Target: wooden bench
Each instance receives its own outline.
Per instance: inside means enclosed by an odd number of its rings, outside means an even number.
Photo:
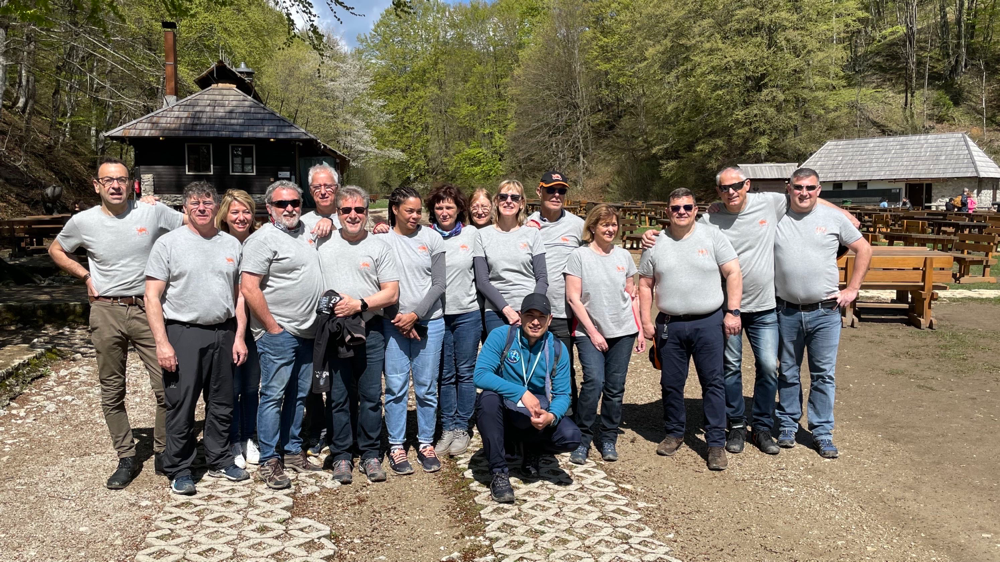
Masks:
[[[861,286],[861,290],[896,290],[896,299],[888,303],[854,301],[844,312],[844,324],[856,328],[865,314],[858,309],[870,309],[881,310],[892,309],[904,311],[910,323],[919,328],[936,328],[936,321],[932,313],[932,303],[936,296],[936,291],[947,290],[954,258],[947,253],[928,250],[924,248],[896,247],[875,247],[873,251],[871,265]],[[842,290],[853,274],[856,257],[852,252],[837,260],[840,271],[840,285]]]
[[[959,270],[953,274],[955,282],[960,284],[981,282],[990,283],[996,283],[996,278],[990,275],[990,268],[995,262],[994,256],[997,252],[998,239],[1000,239],[996,234],[968,234],[964,233],[959,235],[958,240],[953,246],[953,253],[954,261],[958,264]],[[971,271],[974,266],[982,267],[982,276],[973,276]]]
[[[619,235],[622,241],[622,247],[628,250],[641,250],[642,235],[637,233],[638,227],[637,221],[630,219],[625,219],[621,221],[619,229]]]

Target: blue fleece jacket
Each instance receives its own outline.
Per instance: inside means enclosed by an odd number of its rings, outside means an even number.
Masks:
[[[555,346],[562,346],[559,361],[551,380],[551,398],[548,410],[560,421],[570,405],[570,377],[569,354],[564,345],[548,331],[530,348],[522,330],[518,328],[518,335],[505,357],[501,357],[507,340],[508,326],[503,326],[492,331],[488,336],[478,356],[474,374],[474,383],[479,388],[496,392],[504,398],[516,403],[521,399],[525,391],[522,372],[535,367],[529,374],[527,389],[533,393],[544,396],[546,392],[545,377],[551,370]],[[547,350],[542,357],[538,357],[543,349]]]

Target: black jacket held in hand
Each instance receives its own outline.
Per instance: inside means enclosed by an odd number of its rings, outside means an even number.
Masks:
[[[312,393],[328,392],[330,388],[328,350],[335,345],[338,358],[348,358],[353,357],[355,352],[354,347],[366,345],[365,323],[360,313],[347,317],[337,317],[333,311],[335,304],[341,300],[340,294],[333,290],[329,290],[324,293],[317,310],[318,316],[317,330],[314,345]]]

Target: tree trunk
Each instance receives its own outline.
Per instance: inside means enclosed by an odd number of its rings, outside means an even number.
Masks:
[[[964,72],[966,65],[966,49],[967,45],[966,38],[966,29],[965,16],[966,0],[956,0],[955,24],[956,28],[957,43],[956,56],[950,74],[953,79],[959,78]]]
[[[913,97],[915,90],[916,58],[917,0],[899,0],[897,7],[897,21],[904,29],[902,51],[905,67],[904,109],[907,109],[912,117],[913,107]],[[902,7],[902,13],[899,12]]]
[[[952,64],[953,58],[950,24],[947,12],[947,0],[940,0],[939,5],[939,46],[942,58],[946,61],[949,69]]]
[[[6,71],[8,63],[7,50],[7,34],[9,27],[9,21],[4,17],[0,17],[0,113],[2,113],[2,109],[3,95],[6,89],[7,72]],[[0,7],[3,7],[7,2],[0,0]]]
[[[34,65],[36,41],[32,27],[30,27],[26,29],[24,40],[25,45],[20,64],[19,73],[19,85],[17,95],[17,100],[14,107],[19,112],[25,115],[33,108],[35,93],[35,86]]]

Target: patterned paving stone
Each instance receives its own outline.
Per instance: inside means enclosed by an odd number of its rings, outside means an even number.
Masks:
[[[669,554],[672,549],[655,539],[652,529],[642,523],[642,515],[620,491],[618,485],[590,459],[582,466],[568,463],[568,455],[542,458],[541,478],[534,480],[522,479],[516,470],[511,471],[511,483],[515,491],[516,504],[498,504],[492,501],[489,491],[490,473],[484,457],[476,454],[482,446],[477,433],[467,452],[456,459],[471,489],[476,493],[475,502],[484,507],[479,513],[486,526],[485,535],[492,543],[495,556],[486,558],[506,562],[532,561],[597,562],[641,562],[652,561],[681,562]]]

